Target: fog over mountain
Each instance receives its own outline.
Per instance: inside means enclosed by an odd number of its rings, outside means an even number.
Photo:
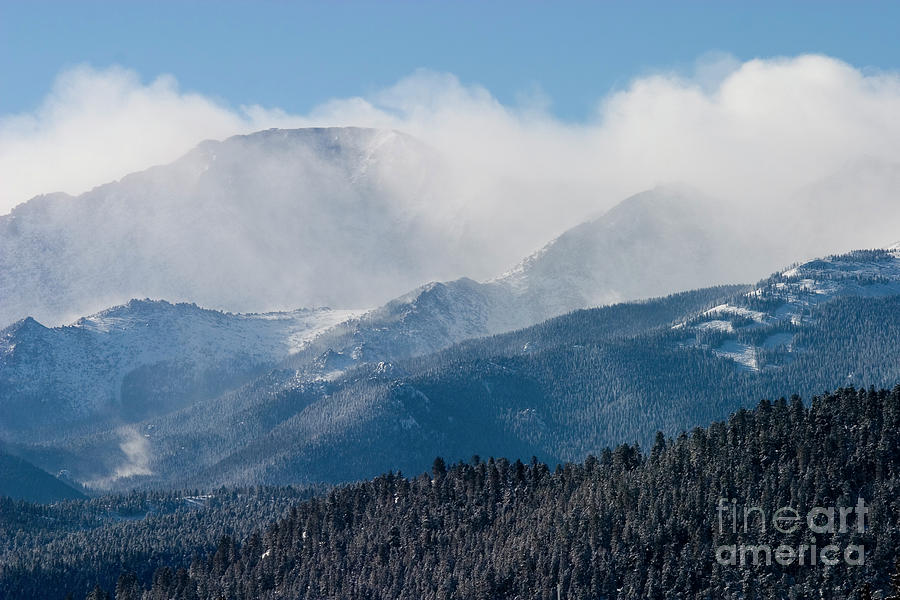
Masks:
[[[269,131],[202,144],[173,164],[142,171],[74,198],[58,194],[38,197],[0,218],[0,321],[7,322],[29,315],[52,324],[137,297],[196,302],[205,306],[236,311],[307,306],[371,307],[432,278],[456,276],[477,244],[468,244],[464,233],[437,226],[441,209],[433,203],[429,149],[413,139],[397,132],[348,128]]]
[[[463,302],[445,303],[441,317],[463,323],[468,337],[506,331],[581,308],[655,296],[717,284],[749,282],[795,260],[857,248],[889,245],[900,232],[900,166],[869,159],[858,161],[795,193],[790,204],[803,210],[760,210],[752,204],[736,208],[687,185],[663,185],[630,197],[602,215],[571,228],[533,252],[533,234],[500,222],[483,221],[449,205],[452,169],[430,146],[397,131],[355,128],[269,130],[202,144],[174,163],[140,172],[77,197],[55,194],[34,198],[0,220],[0,325],[30,316],[51,327],[135,298],[157,298],[235,312],[252,312],[323,306],[357,309],[379,306],[430,281],[444,281]],[[426,348],[430,350],[463,338],[452,335]],[[767,243],[759,244],[759,232],[766,231]]]
[[[198,95],[181,92],[171,77],[146,85],[125,69],[98,71],[84,66],[64,74],[38,111],[0,118],[0,169],[5,174],[0,206],[11,207],[39,190],[80,192],[94,184],[103,184],[76,197],[53,193],[24,202],[0,219],[0,327],[29,315],[52,326],[137,298],[150,297],[232,311],[290,310],[301,307],[372,308],[426,283],[468,277],[481,282],[500,278],[521,292],[526,277],[540,318],[582,306],[654,295],[709,284],[759,279],[787,262],[855,248],[885,246],[899,238],[900,130],[892,117],[900,108],[900,81],[895,73],[863,72],[829,57],[810,55],[787,59],[701,61],[692,73],[657,73],[639,78],[599,102],[596,116],[583,123],[561,123],[537,97],[514,106],[502,105],[484,88],[424,70],[365,98],[335,99],[301,116],[255,106],[232,111]],[[650,190],[671,200],[634,200],[617,207],[620,201]],[[516,264],[565,232],[563,236],[527,262],[529,274]],[[251,132],[269,126],[307,128],[322,125],[342,127]],[[182,154],[205,135],[222,141],[207,141]],[[750,241],[765,232],[766,245]]]

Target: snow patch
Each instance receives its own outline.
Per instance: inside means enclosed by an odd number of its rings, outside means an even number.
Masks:
[[[720,357],[732,360],[753,371],[758,371],[758,363],[756,355],[756,348],[752,346],[738,342],[734,340],[729,340],[724,343],[713,352]]]

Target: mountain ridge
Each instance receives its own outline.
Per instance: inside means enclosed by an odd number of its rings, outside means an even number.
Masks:
[[[81,422],[114,423],[128,414],[155,414],[142,403],[162,402],[171,409],[197,395],[220,389],[225,380],[233,385],[278,363],[324,330],[358,313],[325,309],[312,309],[281,313],[237,315],[200,308],[194,304],[132,299],[126,304],[80,319],[68,327],[46,328],[30,316],[0,331],[0,402],[7,417],[0,426],[4,435],[12,439],[31,428],[50,429]],[[35,407],[53,407],[49,414],[44,414]]]

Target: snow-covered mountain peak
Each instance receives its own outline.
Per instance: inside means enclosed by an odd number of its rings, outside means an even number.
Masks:
[[[80,318],[71,325],[75,327],[100,332],[108,332],[114,330],[127,330],[137,325],[148,325],[155,322],[183,318],[189,315],[198,316],[213,314],[222,314],[214,311],[206,311],[195,304],[189,303],[181,303],[173,304],[164,300],[138,299],[132,299],[125,304],[111,307],[92,315]]]

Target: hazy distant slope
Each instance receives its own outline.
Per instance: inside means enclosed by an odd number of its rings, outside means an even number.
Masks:
[[[20,458],[6,453],[0,450],[0,495],[32,502],[45,503],[68,499],[85,498],[83,494],[46,472],[34,466]]]
[[[790,259],[777,243],[759,245],[749,231],[742,231],[729,221],[716,202],[689,188],[665,186],[629,197],[600,217],[573,228],[552,241],[496,281],[511,288],[536,315],[547,318],[575,309],[658,296],[725,283],[739,283],[756,280]]]
[[[790,226],[783,241],[793,248],[794,260],[850,251],[861,248],[881,247],[900,239],[900,164],[881,161],[868,157],[850,163],[828,177],[804,188],[797,193],[793,212],[772,215],[772,222],[785,221]]]

